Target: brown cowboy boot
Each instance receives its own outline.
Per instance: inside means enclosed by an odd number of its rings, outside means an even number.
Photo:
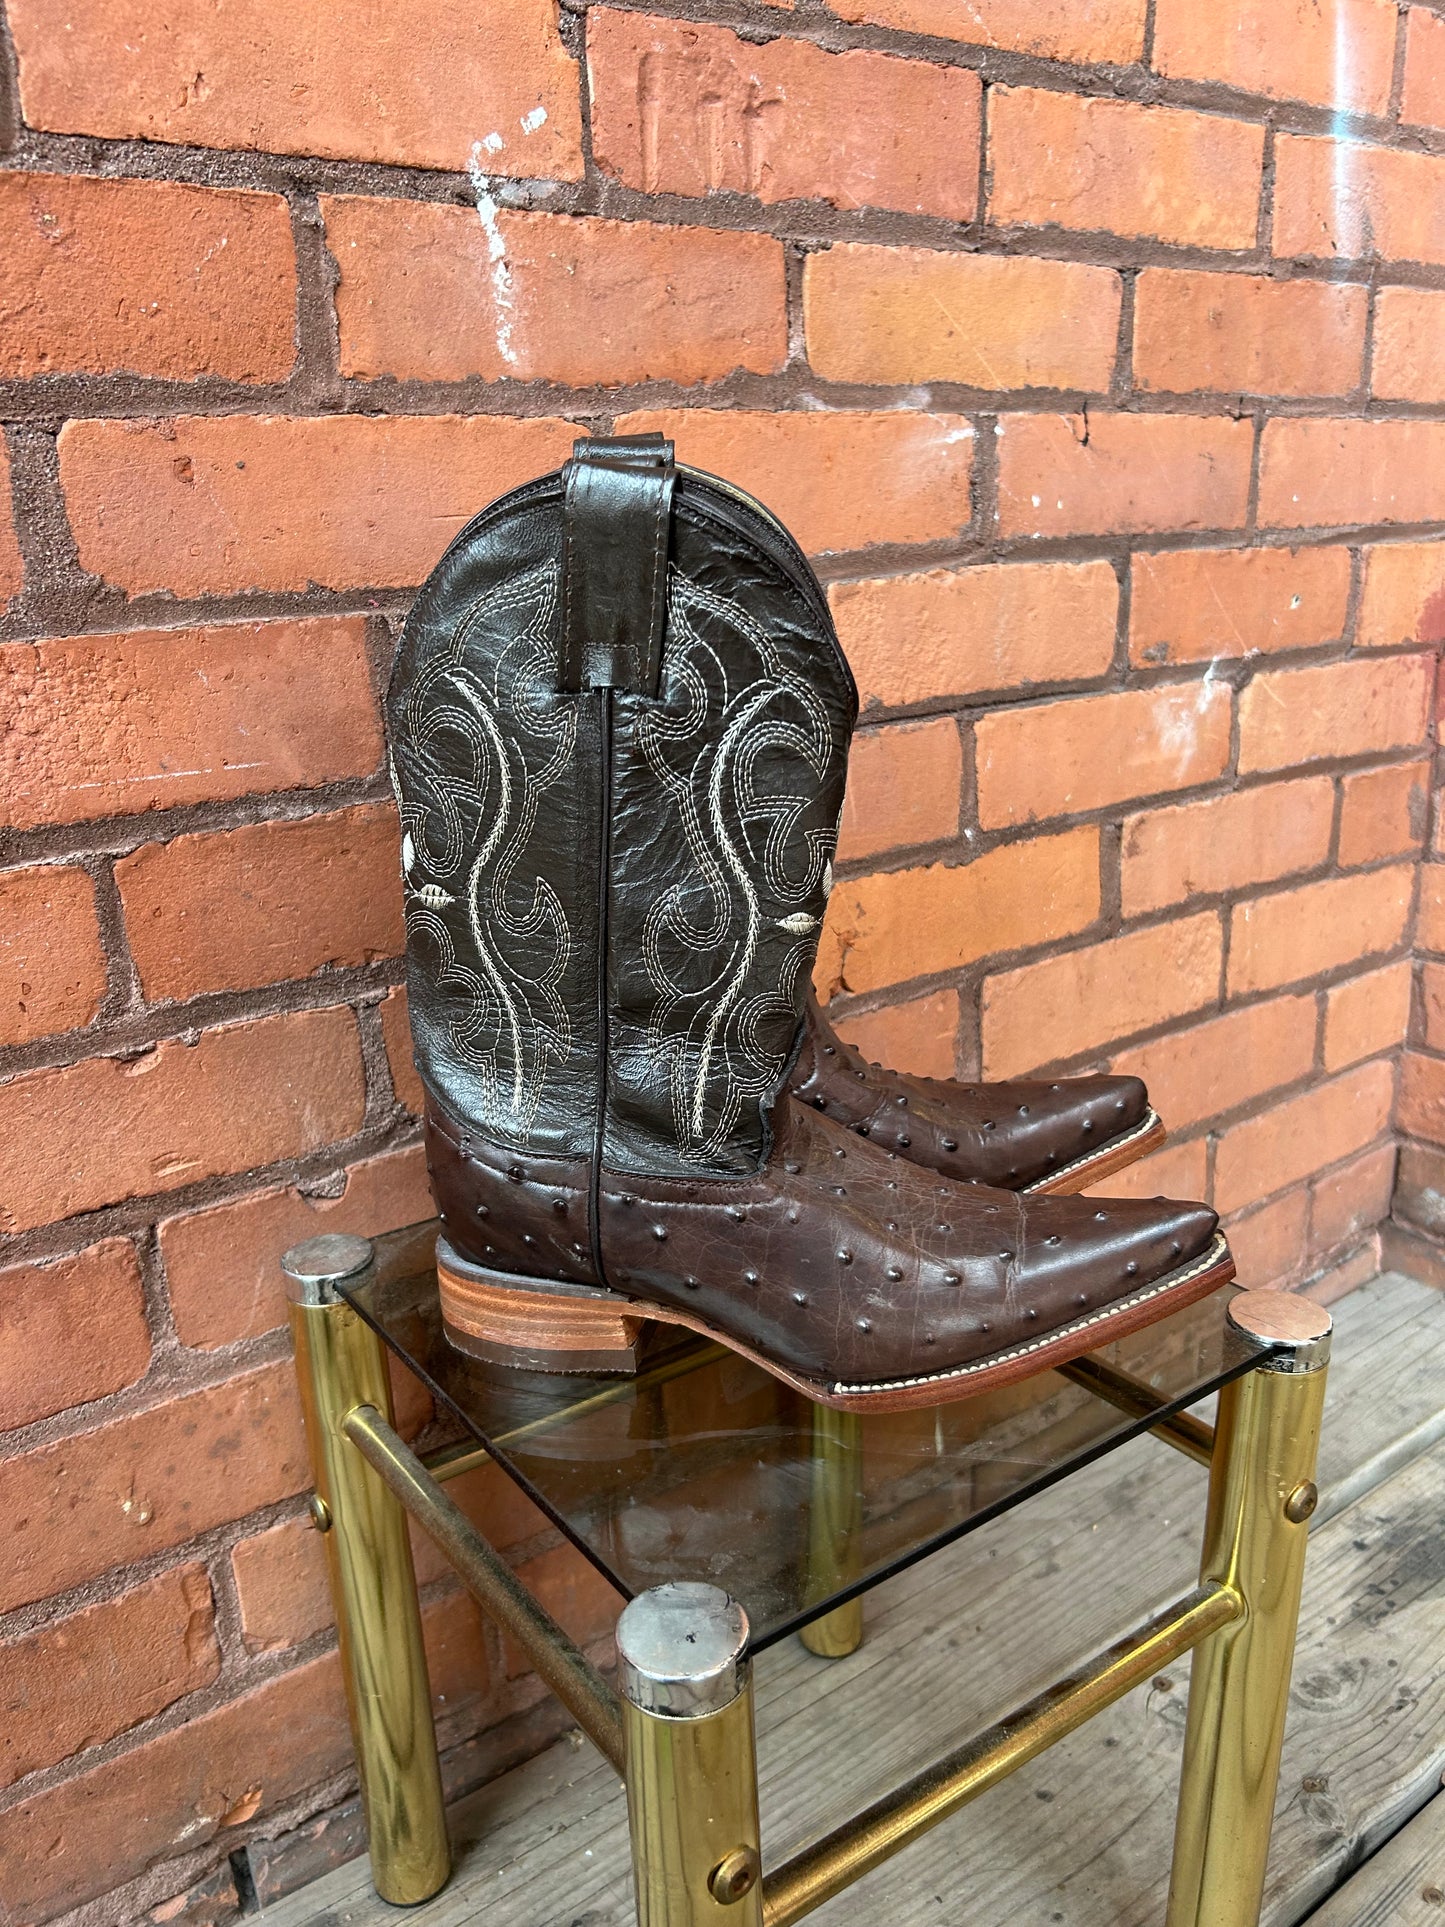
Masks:
[[[425,586],[410,617],[387,703],[407,887],[408,979],[434,1189],[445,1228],[438,1250],[443,1315],[452,1342],[482,1355],[555,1370],[628,1369],[641,1326],[650,1319],[705,1331],[818,1400],[861,1410],[937,1402],[1068,1359],[1212,1289],[1233,1273],[1214,1215],[1204,1205],[1037,1198],[941,1178],[787,1095],[826,896],[857,697],[815,578],[783,528],[740,491],[674,464],[669,444],[583,441],[566,469],[506,496],[460,533]]]

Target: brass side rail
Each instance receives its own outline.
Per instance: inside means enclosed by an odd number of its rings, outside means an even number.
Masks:
[[[1244,1614],[1244,1601],[1227,1586],[1204,1584],[1109,1647],[1096,1660],[1048,1688],[852,1818],[764,1879],[764,1927],[787,1927],[843,1891],[923,1834],[1054,1744],[1215,1631]]]
[[[1149,1430],[1177,1450],[1208,1468],[1212,1461],[1215,1438],[1214,1429],[1185,1411],[1164,1417],[1151,1417],[1160,1410],[1160,1402],[1146,1384],[1129,1374],[1096,1358],[1084,1356],[1055,1367],[1055,1372],[1132,1417],[1150,1419]]]
[[[349,1412],[342,1421],[341,1430],[450,1562],[473,1595],[499,1626],[517,1642],[532,1666],[620,1775],[623,1771],[622,1717],[617,1695],[566,1634],[518,1580],[514,1572],[452,1500],[437,1485],[418,1458],[374,1407],[362,1405]]]

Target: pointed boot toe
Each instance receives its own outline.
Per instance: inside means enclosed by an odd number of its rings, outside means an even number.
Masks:
[[[1083,1318],[1113,1318],[1121,1305],[1147,1304],[1163,1290],[1174,1291],[1197,1262],[1209,1267],[1228,1249],[1219,1233],[1217,1215],[1204,1204],[1166,1200],[1111,1200],[1075,1198],[1029,1200],[1015,1281],[1019,1296],[1043,1331]]]
[[[1022,1188],[1040,1195],[1066,1195],[1095,1184],[1158,1148],[1165,1141],[1165,1126],[1151,1107],[1145,1082],[1134,1075],[1098,1074],[1033,1085],[1035,1107],[1042,1120],[1039,1148],[1045,1170],[1027,1179]]]
[[[1102,1074],[1058,1080],[1020,1080],[973,1084],[907,1075],[872,1063],[838,1037],[814,999],[808,999],[806,1035],[789,1085],[793,1095],[827,1116],[913,1162],[954,1180],[1042,1194],[1069,1194],[1088,1187],[1157,1148],[1165,1139],[1164,1125],[1150,1107],[1145,1086],[1136,1076]]]

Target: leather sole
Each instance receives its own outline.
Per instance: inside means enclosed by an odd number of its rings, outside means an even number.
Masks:
[[[1167,1140],[1167,1130],[1158,1115],[1151,1109],[1140,1123],[1048,1176],[1022,1188],[1024,1195],[1072,1195],[1130,1165],[1159,1148]]]
[[[683,1311],[598,1288],[534,1279],[477,1265],[457,1255],[444,1238],[438,1238],[437,1265],[444,1330],[456,1349],[491,1363],[552,1373],[629,1374],[636,1370],[642,1326],[649,1321],[682,1326],[730,1348],[814,1402],[842,1410],[888,1412],[950,1402],[1027,1377],[1119,1339],[1209,1294],[1234,1278],[1235,1266],[1224,1236],[1218,1233],[1202,1255],[1120,1300],[1037,1339],[954,1369],[873,1384],[814,1380],[791,1371],[736,1338]]]

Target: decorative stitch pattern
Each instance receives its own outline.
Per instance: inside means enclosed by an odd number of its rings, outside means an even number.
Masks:
[[[688,855],[689,873],[673,880],[650,907],[643,930],[644,969],[655,997],[646,1034],[649,1057],[666,1068],[676,1150],[688,1163],[710,1163],[737,1128],[745,1106],[773,1095],[795,1035],[801,985],[811,966],[826,900],[838,823],[828,774],[838,766],[833,724],[814,687],[743,609],[673,571],[668,582],[667,702],[647,708],[638,727],[639,748]]]
[[[437,988],[458,993],[446,1000],[448,1046],[479,1075],[482,1113],[476,1121],[509,1142],[525,1137],[542,1104],[549,1068],[566,1058],[572,1047],[571,1018],[559,990],[571,956],[572,938],[565,906],[528,851],[543,797],[574,774],[577,743],[576,706],[557,700],[551,655],[560,571],[551,563],[500,586],[473,606],[443,647],[430,653],[407,692],[392,773],[402,824],[408,938],[416,962],[428,958]],[[510,632],[496,651],[474,646],[484,629],[495,635],[500,618]]]

